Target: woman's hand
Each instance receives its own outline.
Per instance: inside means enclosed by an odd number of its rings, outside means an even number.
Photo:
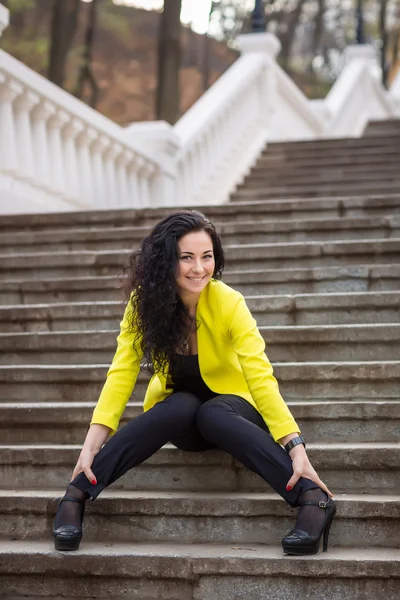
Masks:
[[[91,469],[92,464],[95,456],[99,450],[95,450],[88,448],[84,446],[80,454],[79,458],[72,475],[71,481],[75,479],[81,472],[84,472],[87,478],[93,485],[97,485],[97,480],[94,474]]]
[[[292,489],[298,481],[301,476],[311,480],[315,483],[331,497],[333,497],[333,495],[319,477],[317,473],[311,464],[303,445],[297,445],[288,453],[292,459],[293,473],[287,484],[287,489]]]
[[[105,442],[111,430],[109,427],[99,424],[92,424],[89,428],[77,463],[73,472],[71,481],[78,475],[83,472],[91,483],[96,486],[97,480],[91,468],[94,458]]]

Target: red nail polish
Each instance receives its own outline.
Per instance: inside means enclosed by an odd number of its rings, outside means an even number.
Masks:
[[[286,489],[287,491],[291,491],[292,489],[292,487],[288,485],[287,484]]]
[[[94,479],[90,482],[94,485],[98,484],[96,483],[98,482]]]

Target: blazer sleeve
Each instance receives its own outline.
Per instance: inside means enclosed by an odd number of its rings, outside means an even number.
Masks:
[[[265,343],[258,329],[257,324],[246,304],[244,297],[237,291],[238,297],[232,313],[229,328],[232,343],[237,356],[251,394],[259,411],[268,427],[273,438],[277,441],[288,434],[296,432],[300,434],[300,429],[280,393],[278,383],[273,374],[273,369],[265,353]]]
[[[111,365],[108,371],[106,380],[93,413],[92,419],[90,424],[101,424],[110,427],[112,431],[109,435],[113,435],[116,431],[121,417],[135,386],[138,374],[140,370],[140,363],[143,354],[140,348],[140,340],[136,340],[137,334],[129,325],[132,308],[131,302],[128,302],[120,326],[120,332],[117,338],[117,348]]]

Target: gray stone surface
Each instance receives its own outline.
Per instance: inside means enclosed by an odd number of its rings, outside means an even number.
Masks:
[[[370,265],[366,264],[340,267],[325,267],[273,269],[256,269],[224,272],[223,281],[232,286],[245,295],[284,294],[344,293],[378,291],[400,291],[400,264],[394,263],[385,265]],[[75,302],[122,301],[126,296],[120,288],[123,281],[115,274],[110,276],[47,278],[40,280],[4,280],[0,289],[0,303],[6,305],[57,302]]]
[[[336,325],[302,326],[298,325],[269,327],[259,325],[262,318],[258,320],[260,331],[266,342],[266,350],[271,362],[301,362],[305,355],[310,361],[357,361],[400,360],[400,323],[353,325]],[[82,328],[78,327],[76,331],[67,332],[63,331],[50,332],[0,333],[0,365],[46,364],[50,365],[77,364],[110,364],[116,349],[116,339],[120,328],[109,330],[87,330],[82,336]],[[395,312],[400,315],[400,307]]]
[[[143,490],[244,491],[262,492],[269,489],[265,481],[232,459],[228,454],[215,450],[204,453],[188,453],[178,450],[171,445],[167,445],[148,460],[126,474],[113,485],[114,489]],[[400,443],[326,443],[320,444],[308,443],[308,453],[313,464],[322,479],[327,481],[335,492],[359,493],[366,492],[380,494],[400,494],[400,473],[398,467],[400,459]],[[49,445],[0,446],[0,489],[41,489],[62,488],[70,478],[80,452],[81,445],[71,446],[53,444]]]
[[[312,219],[258,220],[244,219],[240,222],[218,222],[214,223],[224,244],[235,244],[248,242],[259,243],[309,241],[315,240],[372,239],[381,237],[383,231],[386,238],[399,238],[400,217],[396,215],[359,217],[334,217],[326,218],[321,211],[321,217]],[[0,241],[0,253],[3,254],[79,250],[113,250],[130,249],[137,245],[151,230],[151,225],[146,226],[118,226],[102,228],[74,229],[14,232],[2,234]]]
[[[247,305],[255,317],[259,326],[294,326],[327,325],[361,323],[396,323],[400,321],[400,293],[396,291],[383,291],[381,292],[349,292],[343,293],[266,295],[246,296]],[[72,302],[0,306],[0,332],[5,333],[105,330],[118,329],[126,302],[120,301]]]
[[[287,402],[305,437],[319,443],[334,442],[400,442],[400,402],[396,400],[390,401],[361,401],[353,400],[331,401],[318,401],[314,399],[305,399]],[[34,444],[39,438],[41,443],[50,444],[56,442],[60,444],[82,444],[96,402],[75,402],[71,398],[66,402],[40,402],[32,403],[0,402],[0,438],[3,444]],[[142,402],[129,402],[121,420],[121,426],[143,412]]]
[[[154,600],[300,599],[359,600],[384,596],[388,600],[399,598],[400,472],[400,294],[400,178],[397,167],[400,150],[400,134],[382,122],[369,138],[272,144],[264,151],[248,177],[225,206],[199,207],[217,226],[226,248],[227,266],[223,280],[243,293],[261,329],[282,393],[306,437],[310,460],[339,503],[327,553],[309,557],[284,557],[278,541],[293,526],[295,513],[257,476],[220,450],[186,454],[168,445],[120,479],[87,508],[84,539],[78,554],[54,552],[50,532],[57,501],[71,475],[115,346],[124,297],[118,275],[130,251],[158,220],[175,208],[0,216],[0,279],[0,520],[0,600],[88,600],[92,598]],[[120,425],[139,415],[149,375],[142,372]]]
[[[253,544],[239,545],[210,544],[206,545],[152,544],[101,544],[84,542],[79,553],[55,553],[48,542],[30,543],[28,547],[25,542],[10,542],[5,546],[0,543],[0,580],[14,596],[32,592],[28,585],[36,575],[38,584],[36,593],[52,595],[65,594],[73,581],[75,593],[87,598],[99,589],[99,598],[110,598],[103,593],[111,593],[113,598],[135,598],[143,600],[207,600],[211,597],[221,600],[232,597],[260,600],[272,588],[278,600],[285,600],[293,595],[307,597],[309,593],[323,594],[329,600],[359,600],[365,596],[356,596],[360,591],[385,593],[388,600],[396,600],[399,577],[399,551],[391,549],[364,549],[361,554],[359,549],[333,548],[328,554],[311,557],[283,557],[280,548]],[[99,579],[103,585],[100,592]]]
[[[100,500],[87,505],[85,524],[85,541],[136,543],[140,542],[201,543],[256,543],[274,545],[292,528],[296,513],[276,495],[269,493],[151,492],[146,491],[132,492],[117,492],[103,494]],[[400,509],[397,496],[339,495],[335,498],[339,509],[330,538],[331,544],[343,547],[363,546],[397,548],[400,531]],[[48,539],[57,505],[57,494],[53,492],[20,492],[16,498],[14,493],[0,490],[2,522],[2,538],[31,540]]]
[[[364,263],[374,265],[394,263],[400,250],[400,238],[367,240],[315,242],[298,242],[278,244],[249,244],[225,246],[227,267],[232,270],[267,269],[276,269],[300,267],[343,266],[358,265]],[[0,276],[6,280],[35,279],[39,276],[45,277],[110,275],[112,273],[122,273],[122,267],[127,261],[130,254],[130,250],[118,251],[80,251],[28,254],[5,254],[0,256]],[[29,268],[34,259],[36,269]]]

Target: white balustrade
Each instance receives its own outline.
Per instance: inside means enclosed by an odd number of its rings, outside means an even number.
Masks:
[[[142,142],[140,134],[127,136],[126,129],[119,126],[37,74],[0,49],[0,191],[1,203],[0,212],[27,212],[125,207],[155,206],[170,201],[167,183],[171,177],[171,166],[165,167]]]
[[[15,131],[15,136],[18,161],[20,168],[20,178],[33,182],[35,178],[34,151],[34,143],[32,138],[31,113],[34,107],[39,103],[40,99],[38,95],[24,89],[14,105]]]
[[[360,136],[368,119],[400,117],[400,74],[388,93],[380,84],[378,67],[374,51],[366,45],[347,49],[347,65],[325,100],[309,101],[279,66],[276,59],[281,44],[271,33],[241,35],[238,39],[242,55],[173,127],[164,122],[135,123],[125,128],[119,126],[37,74],[0,49],[0,176],[1,212],[24,212],[108,208],[209,205],[223,203],[248,172],[268,142],[339,136]],[[0,3],[0,35],[7,23],[8,13]]]
[[[21,87],[16,83],[7,79],[4,75],[0,78],[0,121],[1,125],[0,148],[0,164],[2,164],[3,171],[8,174],[16,172],[18,164],[15,134],[15,124],[13,112],[13,101],[21,93]]]

